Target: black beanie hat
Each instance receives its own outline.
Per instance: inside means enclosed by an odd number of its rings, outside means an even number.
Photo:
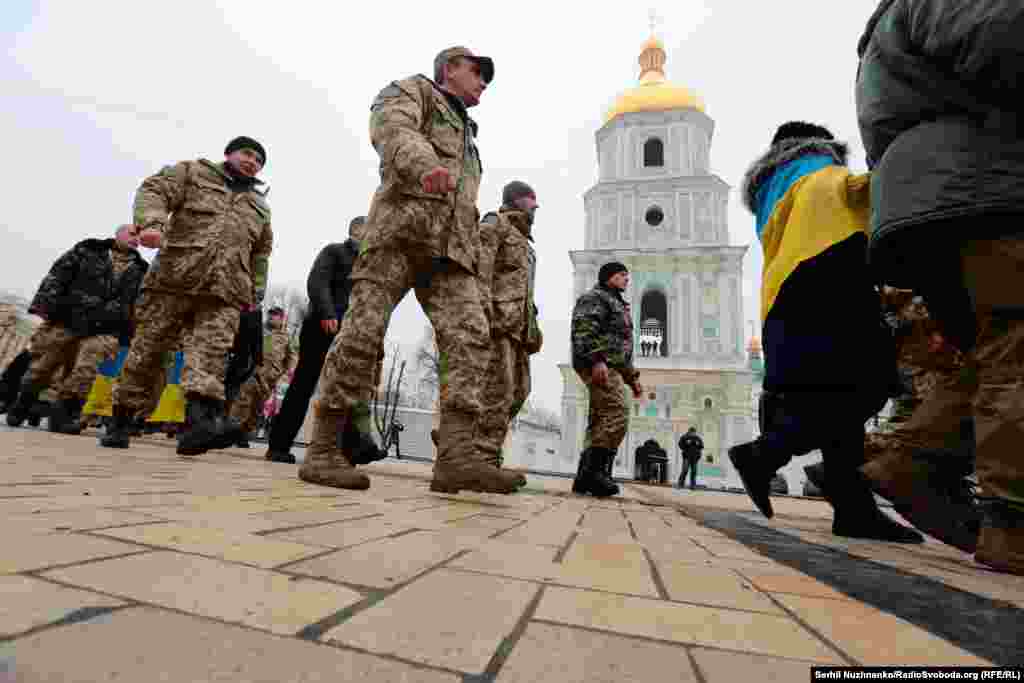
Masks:
[[[770,144],[774,145],[784,140],[791,139],[805,139],[809,138],[831,140],[835,139],[833,135],[827,128],[819,125],[801,121],[790,121],[780,126],[777,130]]]
[[[524,182],[516,180],[509,183],[504,187],[502,197],[502,204],[505,206],[512,206],[515,200],[525,196],[531,195],[536,196],[536,194],[530,186]]]
[[[259,142],[252,138],[245,136],[239,136],[230,141],[224,150],[224,154],[228,155],[235,151],[247,148],[254,150],[261,157],[263,167],[267,162],[267,155],[264,147]]]
[[[620,272],[628,272],[628,268],[623,264],[619,262],[610,262],[605,264],[600,268],[598,276],[598,284],[605,285],[610,278]]]

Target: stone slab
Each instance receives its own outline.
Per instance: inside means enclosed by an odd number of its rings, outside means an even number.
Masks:
[[[719,568],[676,564],[664,564],[656,562],[659,573],[671,600],[685,602],[697,603],[721,607],[778,614],[782,611],[767,597],[753,587],[751,583],[728,571],[723,571]]]
[[[811,680],[810,668],[821,664],[806,662],[732,652],[694,648],[693,653],[694,659],[703,676],[706,683],[735,683],[743,681],[755,681],[767,683],[791,683]]]
[[[327,547],[340,548],[357,545],[365,542],[383,538],[413,529],[410,525],[380,517],[375,518],[352,520],[329,524],[268,534],[268,538]]]
[[[346,588],[314,580],[299,580],[282,574],[206,558],[167,552],[156,552],[49,572],[45,575],[71,584],[203,616],[239,623],[285,635],[290,635],[363,599],[361,594]]]
[[[0,556],[0,574],[11,574],[62,565],[82,562],[134,552],[143,552],[147,550],[140,546],[117,541],[65,532],[57,532],[45,534],[29,533],[13,528],[8,531],[5,524],[3,543],[5,550]]]
[[[539,587],[525,582],[440,570],[414,583],[324,634],[323,639],[350,645],[376,653],[399,655],[405,659],[470,673],[483,673],[502,640],[510,634]]]
[[[81,590],[68,588],[27,576],[0,576],[0,638],[7,637],[66,618],[71,614],[84,608],[112,607],[124,604],[123,601]]]

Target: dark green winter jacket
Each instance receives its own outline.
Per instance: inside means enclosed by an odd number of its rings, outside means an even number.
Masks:
[[[639,375],[633,365],[633,331],[630,307],[618,291],[603,285],[598,285],[579,297],[574,307],[571,326],[573,368],[580,372],[589,371],[596,363],[603,362],[610,368],[617,369],[627,383],[632,383]]]
[[[858,120],[872,176],[871,258],[885,282],[897,286],[912,286],[915,273],[929,266],[928,251],[933,248],[954,247],[963,239],[999,237],[1013,222],[984,220],[989,216],[1024,213],[1024,106],[1018,103],[1024,80],[1024,3],[1014,0],[883,0],[859,44],[860,65],[856,89]]]

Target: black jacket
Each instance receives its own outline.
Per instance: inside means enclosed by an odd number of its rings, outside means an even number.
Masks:
[[[700,454],[704,447],[703,440],[695,433],[687,433],[680,438],[678,445],[684,456],[691,459],[699,458]]]
[[[114,276],[110,253],[116,240],[87,239],[78,243],[56,261],[42,282],[29,308],[29,312],[42,315],[51,321],[64,326],[80,337],[107,334],[118,334],[124,342],[131,337],[132,307],[138,295],[143,278],[149,266],[136,252],[133,264],[118,277]]]
[[[860,63],[856,90],[859,125],[872,173],[872,223],[871,258],[886,283],[911,288],[934,266],[928,255],[943,245],[955,251],[964,239],[1001,237],[1005,232],[1019,230],[1019,221],[1002,222],[989,220],[993,216],[1024,213],[1024,108],[1020,104],[1020,91],[1024,83],[1024,51],[1020,47],[1024,21],[1024,3],[1001,0],[885,0],[874,14],[859,45]]]
[[[316,320],[341,319],[347,309],[352,286],[350,275],[355,260],[359,253],[359,243],[351,238],[342,243],[332,243],[325,246],[314,262],[307,280],[307,291],[310,303],[308,316]]]

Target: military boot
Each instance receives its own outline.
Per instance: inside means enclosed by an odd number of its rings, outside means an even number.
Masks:
[[[923,543],[924,537],[915,530],[900,524],[886,515],[878,506],[867,480],[859,470],[826,464],[826,489],[829,493],[827,499],[834,509],[832,533],[837,536],[900,543]]]
[[[345,455],[346,459],[354,465],[365,465],[387,457],[387,453],[380,449],[372,438],[372,429],[369,406],[360,401],[347,412],[348,416],[341,431],[338,435],[338,446]]]
[[[823,462],[819,462],[812,465],[806,466],[803,468],[808,480],[818,489],[822,496],[826,495],[824,490],[825,482],[825,470]]]
[[[349,421],[346,411],[333,410],[322,408],[315,417],[312,439],[307,448],[305,459],[298,472],[299,479],[308,483],[353,490],[367,490],[370,486],[370,478],[365,474],[358,471],[345,455],[339,445],[339,440],[344,432]]]
[[[860,470],[873,492],[890,501],[896,510],[917,528],[947,544],[969,553],[975,552],[982,523],[983,510],[976,504],[971,488],[966,481],[966,462],[960,462],[955,458],[923,453],[911,455],[895,452],[889,452],[861,466]]]
[[[287,451],[280,451],[272,449],[268,449],[265,455],[265,459],[271,462],[279,463],[292,464],[296,464],[296,459],[294,455]]]
[[[236,445],[244,436],[245,432],[239,420],[231,416],[229,411],[223,402],[217,402],[216,411],[214,417],[218,425],[218,436],[213,439],[208,447],[208,450],[214,450],[230,448]]]
[[[243,430],[240,436],[238,436],[236,440],[234,445],[239,448],[247,449],[251,448],[250,439],[251,435]]]
[[[1001,499],[990,499],[983,503],[984,516],[974,560],[998,571],[1024,576],[1024,505]]]
[[[520,486],[521,474],[503,470],[488,462],[475,448],[477,424],[475,417],[460,413],[451,412],[443,415],[439,435],[439,452],[435,461],[430,491],[445,493],[458,493],[462,490],[491,493],[509,494],[515,492]]]
[[[500,450],[497,452],[488,452],[484,457],[485,462],[501,470],[503,467],[503,457]],[[526,485],[527,481],[525,474],[523,472],[509,469],[503,470],[509,472],[516,476],[517,486],[521,488]]]
[[[588,493],[596,497],[607,497],[617,495],[620,490],[618,486],[607,474],[609,458],[614,462],[615,452],[608,449],[590,447],[581,453],[577,477],[573,485],[573,492],[582,495]]]
[[[133,412],[124,406],[116,405],[112,409],[113,416],[107,423],[105,434],[100,440],[100,445],[107,448],[130,448],[130,432],[134,417]]]
[[[20,427],[26,420],[30,420],[34,416],[33,410],[38,400],[39,395],[42,391],[42,387],[30,385],[24,385],[17,398],[13,406],[8,410],[6,419],[7,423],[10,427]]]
[[[85,404],[84,400],[76,398],[65,398],[57,401],[54,405],[48,421],[48,427],[50,432],[72,435],[79,435],[83,429],[80,423],[81,411]]]
[[[224,426],[220,416],[219,401],[200,395],[190,393],[186,398],[186,419],[189,425],[186,431],[180,435],[176,452],[181,456],[196,456],[204,453],[213,448],[216,443],[223,438]]]

